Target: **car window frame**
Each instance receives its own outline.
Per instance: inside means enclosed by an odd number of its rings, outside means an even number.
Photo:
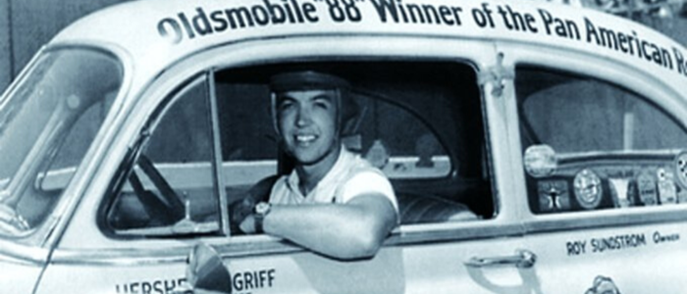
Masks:
[[[501,146],[495,146],[491,143],[496,135],[506,137],[501,133],[505,126],[505,121],[500,121],[494,126],[494,118],[497,114],[486,114],[493,112],[498,112],[502,102],[493,96],[491,84],[478,85],[482,95],[480,103],[482,108],[485,132],[485,146],[490,174],[496,215],[491,219],[469,222],[418,224],[407,225],[395,228],[385,242],[385,246],[407,245],[420,243],[468,240],[499,236],[520,236],[523,232],[516,207],[509,204],[517,199],[505,198],[497,191],[504,190],[501,185],[507,170],[495,163],[491,151],[495,150],[505,159],[507,150]],[[272,48],[265,39],[262,49],[271,48],[271,52],[251,51],[252,55],[250,60],[244,59],[238,63],[226,58],[214,64],[214,69],[274,63],[321,59],[334,61],[338,58],[358,60],[392,60],[396,58],[420,61],[430,61],[461,62],[471,65],[478,77],[491,65],[499,64],[497,54],[483,54],[494,49],[491,41],[430,39],[434,42],[446,42],[453,45],[448,47],[452,49],[430,57],[425,57],[412,45],[412,53],[407,51],[408,37],[388,37],[390,41],[405,44],[394,48],[400,52],[387,51],[382,54],[378,51],[363,51],[346,49],[351,43],[340,42],[341,36],[331,36],[325,38],[337,40],[337,48],[326,48],[340,54],[334,59],[335,54],[326,50],[306,56],[302,52],[309,52],[306,50],[293,48],[306,48],[324,37],[314,38],[295,38],[291,40],[269,40],[275,44]],[[282,243],[280,238],[263,235],[251,235],[231,239],[226,243],[217,244],[223,250],[234,252],[247,244],[252,244],[247,254],[254,254],[255,252],[305,250],[293,245]],[[358,40],[354,46],[367,47],[358,43],[373,37],[369,36],[358,37],[352,36],[347,38]],[[453,46],[458,43],[462,44],[459,51]],[[218,53],[212,52],[213,58],[218,58]],[[437,51],[426,47],[423,51]],[[375,36],[375,42],[379,42],[380,36]],[[482,47],[482,52],[473,48]],[[261,53],[268,55],[260,58]],[[498,170],[501,176],[492,170]]]

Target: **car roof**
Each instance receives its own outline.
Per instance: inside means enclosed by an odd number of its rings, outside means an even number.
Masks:
[[[120,48],[131,58],[139,77],[143,70],[154,76],[177,61],[196,52],[221,45],[249,40],[325,35],[389,35],[413,37],[427,37],[475,39],[522,43],[561,48],[608,58],[645,71],[650,71],[682,95],[681,87],[687,79],[687,61],[677,65],[677,58],[687,58],[687,52],[682,45],[663,35],[636,22],[593,10],[540,2],[460,1],[440,0],[427,4],[386,0],[348,1],[308,1],[246,0],[228,1],[206,0],[140,0],[117,4],[85,16],[60,32],[48,45],[69,44],[102,44]],[[504,10],[504,15],[519,15],[524,19],[531,18],[532,28],[509,29],[498,9]],[[611,40],[604,36],[622,36],[625,44],[610,44]],[[655,58],[643,55],[639,50],[641,46],[659,54]],[[342,21],[334,20],[343,13],[353,15]],[[328,3],[338,2],[341,9],[329,8]],[[413,18],[411,5],[417,7],[415,16],[428,19]],[[435,21],[422,11],[434,13]],[[345,3],[355,3],[355,9],[347,7]],[[658,62],[658,58],[667,62],[669,57],[670,64]],[[578,31],[569,30],[571,23]]]

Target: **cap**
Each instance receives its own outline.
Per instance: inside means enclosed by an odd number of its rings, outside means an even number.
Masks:
[[[280,92],[296,90],[323,89],[348,88],[350,84],[345,80],[336,76],[324,73],[313,71],[299,71],[297,72],[287,72],[274,75],[270,80],[270,89],[274,92]]]

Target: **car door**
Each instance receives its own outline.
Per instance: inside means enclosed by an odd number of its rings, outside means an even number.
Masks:
[[[543,293],[675,293],[683,291],[685,284],[679,274],[687,257],[684,248],[685,222],[685,187],[682,181],[684,149],[687,145],[684,99],[670,90],[669,86],[653,78],[653,74],[672,74],[652,66],[632,70],[618,63],[588,55],[567,54],[561,50],[538,50],[536,55],[524,48],[503,49],[514,65],[516,77],[514,83],[519,130],[521,156],[516,159],[522,163],[521,195],[527,199],[524,220],[527,231],[526,248],[539,256],[535,269]]]
[[[41,282],[38,293],[48,293],[69,284],[74,291],[106,293],[168,293],[185,282],[186,256],[197,242],[209,243],[221,256],[230,274],[234,293],[318,293],[327,292],[404,293],[453,293],[457,290],[476,293],[532,291],[534,255],[522,250],[523,230],[517,215],[517,198],[506,192],[512,190],[510,152],[507,142],[504,104],[490,93],[495,84],[479,84],[480,64],[496,64],[497,58],[489,44],[472,41],[457,42],[444,39],[320,36],[313,38],[266,40],[211,49],[176,64],[155,81],[125,118],[102,163],[98,173],[62,237]],[[308,251],[288,241],[265,235],[244,235],[231,223],[230,206],[243,198],[253,185],[268,176],[288,174],[290,164],[279,147],[270,112],[268,77],[283,70],[305,67],[326,68],[337,72],[354,83],[354,94],[359,107],[358,117],[343,140],[347,148],[368,159],[391,179],[399,204],[400,223],[373,259],[345,261],[332,259]]]

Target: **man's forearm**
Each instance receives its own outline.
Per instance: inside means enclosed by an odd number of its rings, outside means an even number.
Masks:
[[[264,219],[263,228],[265,233],[284,238],[319,253],[329,256],[342,259],[351,259],[369,257],[374,255],[396,222],[396,215],[391,204],[385,199],[378,197],[362,197],[348,204],[320,204],[293,206],[287,205],[275,205],[268,216]]]

